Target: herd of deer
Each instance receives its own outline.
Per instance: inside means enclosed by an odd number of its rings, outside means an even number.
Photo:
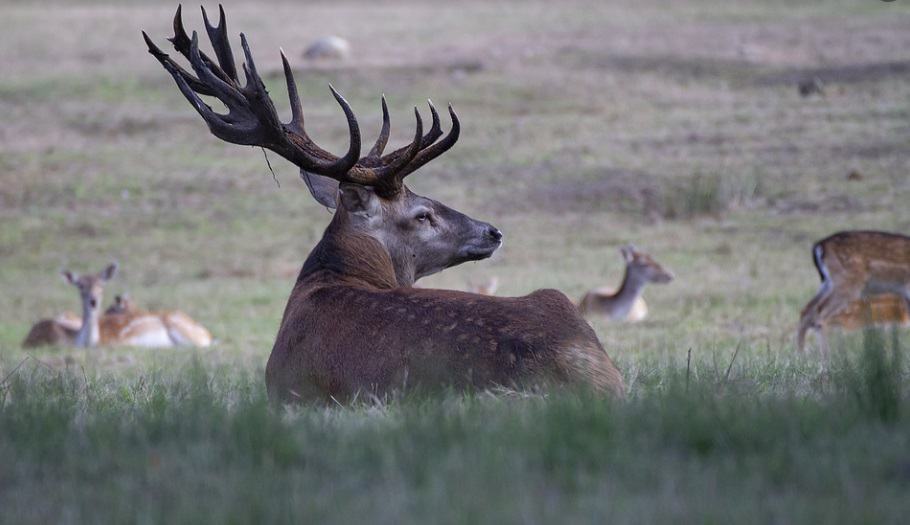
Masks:
[[[403,179],[451,148],[459,138],[461,124],[450,105],[451,130],[444,135],[436,108],[430,103],[431,126],[425,134],[421,114],[415,106],[416,130],[409,145],[385,154],[390,128],[388,108],[382,98],[382,125],[378,139],[366,155],[361,156],[361,130],[350,105],[331,85],[331,92],[346,116],[350,145],[340,158],[321,148],[307,134],[295,80],[285,55],[281,55],[291,110],[291,121],[282,122],[257,70],[245,36],[240,35],[244,58],[241,83],[227,34],[224,11],[214,27],[202,11],[214,58],[200,51],[197,33],[186,34],[178,7],[171,44],[189,61],[193,74],[182,67],[143,34],[150,53],[160,62],[215,136],[230,143],[268,148],[295,164],[315,200],[336,211],[323,236],[306,259],[291,292],[266,369],[268,395],[275,401],[349,399],[361,392],[380,394],[397,388],[476,387],[546,383],[577,384],[621,397],[626,389],[621,375],[583,315],[595,315],[614,320],[638,321],[648,313],[640,293],[647,282],[666,283],[673,277],[648,255],[629,246],[622,249],[627,271],[619,290],[593,289],[576,305],[558,290],[539,290],[522,297],[496,297],[487,286],[488,294],[416,288],[416,280],[456,265],[489,257],[502,245],[503,234],[496,228],[411,191]],[[907,323],[910,318],[910,237],[882,232],[858,231],[837,234],[816,243],[812,251],[823,285],[801,313],[797,346],[803,350],[807,332],[834,326],[850,329],[877,323]],[[207,345],[212,341],[206,329],[181,312],[146,312],[124,304],[100,314],[102,285],[117,271],[113,264],[99,274],[79,277],[65,272],[65,278],[79,289],[83,305],[82,319],[62,318],[42,321],[32,329],[25,344],[113,344],[163,346],[180,344]],[[199,95],[215,97],[227,108],[226,114],[214,111]]]

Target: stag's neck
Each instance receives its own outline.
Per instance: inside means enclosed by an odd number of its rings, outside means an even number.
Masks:
[[[603,305],[610,313],[613,318],[623,318],[627,316],[642,293],[647,281],[636,273],[630,271],[627,266],[622,283],[618,291],[610,297],[606,297],[602,299]]]
[[[308,256],[298,277],[298,281],[327,282],[339,282],[385,289],[389,289],[413,284],[413,280],[407,280],[406,276],[400,280],[388,252],[379,241],[368,235],[353,231],[337,215],[326,230],[321,240]]]
[[[81,347],[93,347],[98,345],[100,337],[99,316],[99,310],[96,308],[92,308],[87,304],[83,304],[82,324],[76,335],[75,345]]]

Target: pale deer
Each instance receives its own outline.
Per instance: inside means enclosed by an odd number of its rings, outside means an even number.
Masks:
[[[144,346],[161,347],[184,346],[207,347],[212,344],[213,339],[209,331],[202,325],[180,310],[162,310],[150,311],[138,307],[126,294],[116,296],[113,304],[106,310],[102,320],[102,328],[108,327],[111,332],[119,333],[121,338],[130,339],[133,332],[140,330],[147,334]]]
[[[600,317],[612,321],[638,322],[644,319],[648,313],[647,305],[642,296],[643,290],[648,283],[665,284],[673,281],[673,275],[659,264],[648,254],[638,250],[633,245],[626,245],[620,250],[626,265],[624,277],[618,289],[611,287],[602,287],[590,290],[579,301],[579,310],[585,315]]]
[[[824,335],[824,328],[830,325],[848,328],[869,324],[901,324],[905,322],[906,312],[910,303],[910,237],[893,233],[874,231],[845,231],[830,236],[815,243],[812,252],[815,265],[821,279],[821,286],[817,293],[802,310],[797,335],[797,346],[800,351],[805,350],[806,335],[811,330],[817,330],[822,351],[826,353],[828,348]],[[900,308],[894,304],[895,296],[905,303]]]
[[[161,63],[216,137],[231,143],[269,148],[297,166],[316,201],[336,210],[330,224],[305,261],[290,295],[266,369],[266,384],[270,398],[276,401],[323,401],[351,399],[359,393],[381,395],[402,388],[476,388],[549,382],[586,385],[594,390],[623,395],[623,379],[594,333],[568,298],[556,290],[540,290],[524,297],[500,298],[455,291],[413,288],[415,280],[465,262],[489,258],[502,243],[502,233],[490,224],[473,219],[434,200],[414,194],[403,183],[405,177],[450,149],[459,138],[460,124],[450,105],[452,128],[443,138],[437,111],[430,105],[433,126],[425,136],[417,108],[415,138],[409,145],[383,156],[390,130],[387,106],[383,100],[383,123],[377,142],[362,159],[359,124],[347,101],[331,87],[332,94],[346,115],[350,144],[347,152],[339,158],[316,145],[303,128],[303,115],[290,65],[281,53],[292,116],[288,124],[281,121],[254,64],[246,38],[241,33],[244,83],[240,83],[227,35],[223,10],[215,27],[202,12],[215,55],[213,59],[200,52],[197,35],[187,36],[178,10],[174,21],[175,35],[171,40],[178,52],[188,59],[196,76],[183,69],[144,35],[150,52]],[[199,95],[215,95],[227,108],[228,114],[217,114]]]

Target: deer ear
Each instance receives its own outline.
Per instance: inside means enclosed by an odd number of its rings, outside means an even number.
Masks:
[[[71,284],[75,285],[77,280],[78,280],[78,275],[77,275],[72,272],[68,270],[63,270],[65,271],[61,271],[61,274],[66,281],[70,284]]]
[[[621,249],[621,253],[624,259],[627,263],[634,261],[634,255],[635,249],[633,245],[629,244],[622,247]]]
[[[98,274],[99,278],[104,281],[108,281],[114,277],[118,268],[118,264],[115,262],[114,261]]]
[[[331,178],[319,175],[313,174],[301,169],[300,176],[302,178],[314,199],[322,205],[330,209],[336,209],[337,205],[337,197],[339,186],[339,182]]]
[[[371,188],[357,184],[344,183],[339,185],[339,201],[342,207],[350,213],[369,216],[375,214],[379,205],[377,194]]]

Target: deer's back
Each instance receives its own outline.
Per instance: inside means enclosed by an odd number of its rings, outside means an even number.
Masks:
[[[899,281],[910,280],[910,237],[893,233],[873,231],[848,231],[834,234],[817,242],[813,248],[816,265],[823,280],[830,279],[834,281],[862,279],[868,277]]]
[[[491,297],[454,291],[415,289],[376,290],[336,285],[309,290],[294,289],[266,371],[270,390],[289,388],[304,398],[324,394],[346,397],[361,389],[380,392],[399,387],[451,385],[455,387],[509,385],[542,379],[570,382],[581,381],[601,390],[623,393],[622,379],[594,334],[570,300],[556,290],[543,290],[518,298]]]
[[[33,325],[22,343],[22,347],[29,348],[44,346],[70,344],[75,340],[75,336],[78,329],[73,329],[53,319],[43,319]]]

